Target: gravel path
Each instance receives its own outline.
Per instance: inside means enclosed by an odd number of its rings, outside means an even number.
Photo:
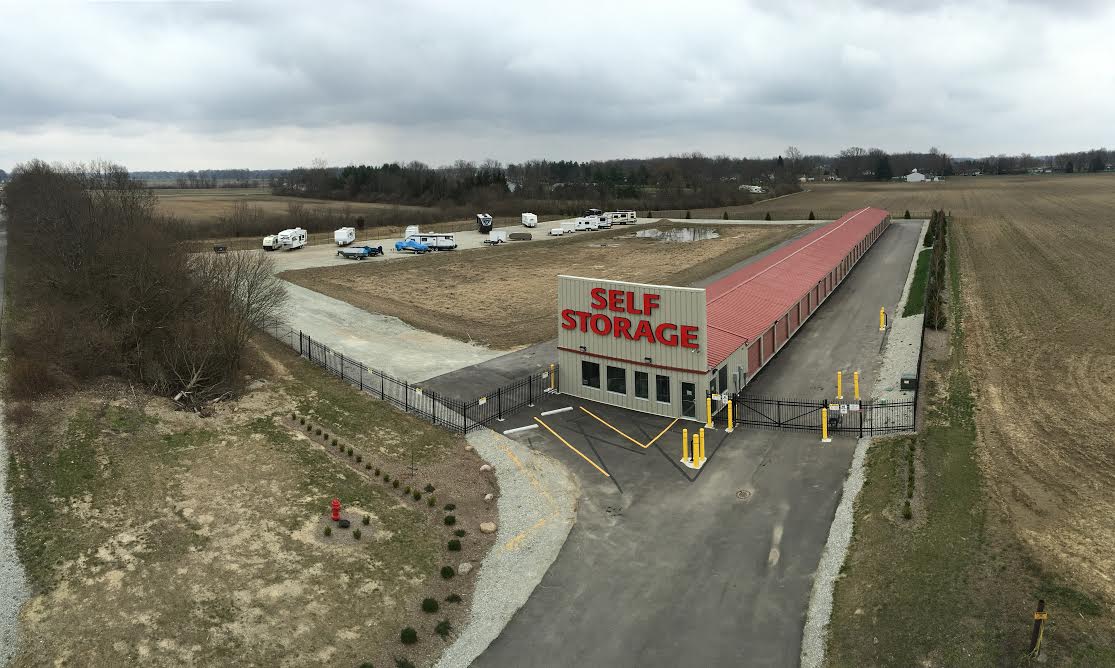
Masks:
[[[7,665],[16,652],[19,628],[19,613],[22,605],[29,595],[28,583],[21,563],[16,552],[11,498],[7,491],[7,476],[9,460],[6,444],[6,434],[4,429],[0,428],[0,665]],[[0,403],[0,416],[4,406]]]
[[[466,440],[494,467],[500,488],[498,507],[499,521],[496,544],[482,562],[475,588],[470,617],[454,643],[445,652],[437,664],[438,668],[462,668],[472,663],[500,633],[518,609],[524,604],[558,555],[575,521],[579,488],[574,478],[561,463],[488,429],[481,429],[469,435]]]
[[[844,564],[853,533],[855,503],[865,479],[864,461],[872,439],[866,436],[858,441],[843,491],[815,577],[803,633],[800,662],[801,668],[818,668],[824,665],[827,640],[827,631],[832,612],[835,583]],[[904,373],[915,373],[920,348],[923,314],[904,318],[892,318],[873,386],[873,398],[891,402],[912,398],[912,393],[903,393],[898,389],[900,376]],[[923,224],[917,248],[912,259],[907,278],[898,306],[894,310],[895,315],[902,312],[909,296],[917,260],[928,224],[927,219]]]

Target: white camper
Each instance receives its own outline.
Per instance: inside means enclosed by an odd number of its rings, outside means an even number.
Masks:
[[[605,215],[609,220],[611,224],[625,225],[638,223],[637,222],[636,212],[631,210],[618,210],[620,211],[607,212]]]
[[[405,228],[403,237],[406,238],[420,234],[419,233],[419,225],[410,225]]]
[[[335,243],[339,246],[346,246],[354,241],[356,237],[356,232],[354,227],[342,227],[334,232]]]
[[[477,228],[478,232],[483,234],[491,231],[493,224],[493,217],[487,213],[476,214]]]
[[[278,235],[270,235],[263,237],[262,246],[265,251],[271,251],[279,249],[281,247],[279,240]]]
[[[437,234],[431,233],[416,233],[404,237],[405,241],[413,240],[425,245],[431,250],[453,250],[457,248],[457,244],[454,234],[448,233]]]
[[[536,214],[532,213],[522,213],[521,216],[522,226],[529,228],[535,228],[538,222],[538,218]]]
[[[280,247],[285,250],[291,250],[303,247],[307,244],[308,235],[305,229],[301,228],[294,228],[279,232],[278,239]]]
[[[579,225],[580,221],[578,218],[578,220],[562,221],[561,223],[561,227],[564,231],[564,234],[568,234],[573,233],[581,229]]]

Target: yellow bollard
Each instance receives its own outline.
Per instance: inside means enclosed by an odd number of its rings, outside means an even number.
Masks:
[[[699,453],[700,457],[698,462],[695,464],[699,467],[704,464],[705,456],[705,428],[700,429],[699,446]]]
[[[828,443],[832,441],[828,434],[828,408],[822,408],[822,443]]]
[[[839,400],[843,399],[842,390],[842,371],[836,371],[836,387],[837,391],[836,398]]]
[[[885,307],[881,307],[880,311],[879,332],[885,331],[886,327],[886,314]]]
[[[685,461],[689,459],[689,451],[688,434],[688,430],[683,428],[683,452],[682,461]]]
[[[713,429],[713,422],[712,403],[711,394],[706,399],[706,407],[707,421],[705,427],[709,429]]]
[[[858,370],[853,372],[854,396],[854,400],[858,402],[860,400],[859,377],[860,372]]]
[[[549,366],[549,369],[550,391],[553,392],[555,388],[555,383],[554,368],[555,366],[552,362]]]
[[[694,467],[699,466],[697,462],[698,453],[700,448],[700,441],[698,433],[695,431],[692,436],[692,446],[691,451],[692,457],[690,461]]]
[[[734,430],[733,411],[733,403],[731,399],[727,403],[727,424],[726,433],[730,433]]]

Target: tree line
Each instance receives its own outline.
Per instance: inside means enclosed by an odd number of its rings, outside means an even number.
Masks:
[[[154,194],[120,166],[104,163],[61,168],[36,161],[16,166],[6,187],[8,220],[8,275],[10,298],[8,392],[12,399],[29,398],[88,382],[105,375],[126,379],[187,405],[196,405],[236,389],[237,372],[250,336],[277,316],[286,296],[283,286],[272,274],[271,259],[261,254],[189,254],[181,251],[172,222],[157,213]]]

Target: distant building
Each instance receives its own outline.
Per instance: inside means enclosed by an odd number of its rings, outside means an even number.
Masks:
[[[915,167],[912,172],[905,177],[907,182],[924,182],[926,179],[926,175],[919,173]]]

